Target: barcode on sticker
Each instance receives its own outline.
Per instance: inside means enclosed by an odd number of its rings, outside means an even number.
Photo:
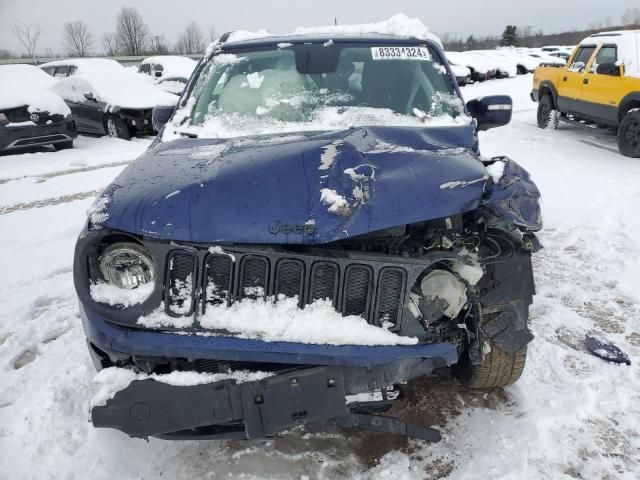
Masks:
[[[415,46],[381,46],[379,47],[371,47],[372,59],[375,60],[431,60],[431,56],[429,52],[428,48]]]

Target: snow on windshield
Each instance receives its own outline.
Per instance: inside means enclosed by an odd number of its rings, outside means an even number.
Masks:
[[[374,44],[368,45],[333,42],[319,44],[289,45],[239,54],[223,53],[214,56],[201,72],[186,104],[176,114],[165,130],[163,140],[167,141],[185,133],[207,138],[222,138],[293,131],[333,130],[372,125],[400,125],[409,126],[467,124],[469,120],[445,68],[432,48],[415,44]]]

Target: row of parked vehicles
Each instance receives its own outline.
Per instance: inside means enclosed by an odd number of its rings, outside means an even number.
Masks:
[[[51,144],[55,149],[71,148],[76,134],[103,135],[125,139],[153,134],[152,115],[153,106],[174,106],[196,65],[194,59],[178,56],[155,56],[144,59],[137,69],[123,66],[115,60],[98,58],[61,60],[46,63],[37,67],[29,65],[0,65],[0,151]],[[496,78],[503,78],[531,72],[539,65],[565,64],[566,47],[546,47],[542,49],[512,48],[445,53],[459,85]]]
[[[74,140],[78,134],[101,135],[126,139],[137,136],[154,134],[151,118],[153,107],[175,105],[197,63],[187,57],[169,56],[159,56],[145,59],[138,68],[126,67],[112,59],[72,59],[49,62],[38,67],[24,64],[6,65],[0,66],[0,151],[19,149],[27,147],[50,145],[56,150],[71,148]]]

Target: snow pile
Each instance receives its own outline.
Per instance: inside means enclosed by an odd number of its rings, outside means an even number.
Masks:
[[[328,212],[344,216],[348,216],[351,211],[350,206],[348,202],[344,197],[340,195],[334,190],[327,188],[322,188],[320,192],[321,194],[320,199],[323,204],[328,207]]]
[[[71,113],[69,108],[59,96],[31,81],[32,76],[27,77],[21,72],[10,69],[5,70],[5,66],[0,66],[0,110],[8,109],[18,107],[27,106],[29,112],[47,112],[54,114],[66,116]]]
[[[226,41],[228,43],[245,41],[252,40],[274,36],[266,30],[262,29],[257,31],[237,30],[233,31],[229,36]]]
[[[162,56],[153,56],[145,59],[140,63],[144,65],[148,64],[153,65],[158,65],[162,67],[161,71],[162,75],[160,78],[175,76],[189,78],[196,66],[196,62],[188,57],[169,55]]]
[[[375,23],[348,25],[335,25],[312,27],[299,27],[294,32],[295,35],[353,35],[382,34],[406,37],[411,37],[423,40],[429,40],[441,46],[443,46],[439,38],[435,35],[417,18],[411,18],[403,13],[399,13],[386,20]]]
[[[111,201],[111,197],[107,191],[103,191],[103,193],[97,197],[91,206],[87,209],[86,214],[89,220],[90,225],[92,229],[97,229],[101,228],[101,224],[105,222],[109,217],[107,210],[108,206]]]
[[[205,314],[197,319],[204,329],[225,330],[238,337],[273,342],[277,341],[327,345],[412,345],[417,343],[417,338],[401,336],[384,329],[368,324],[366,320],[358,316],[344,316],[336,311],[331,302],[326,300],[317,301],[300,310],[297,298],[281,298],[276,302],[270,301],[246,299],[231,305],[208,306]],[[138,324],[150,328],[174,327],[183,328],[193,325],[194,317],[168,317],[160,307],[153,313],[138,320]]]
[[[234,380],[238,383],[243,383],[261,380],[274,375],[272,373],[259,371],[255,372],[240,370],[214,374],[189,371],[175,371],[168,374],[150,374],[138,373],[126,368],[111,367],[102,370],[95,375],[92,384],[92,396],[90,404],[91,408],[104,405],[120,391],[128,387],[131,382],[152,379],[159,382],[175,386],[191,386],[219,382],[225,380]]]
[[[97,302],[113,306],[120,305],[127,307],[143,303],[150,296],[154,289],[154,283],[150,282],[133,289],[126,289],[120,288],[110,283],[104,282],[95,282],[90,285],[90,294],[92,299]]]
[[[0,77],[7,75],[19,76],[42,88],[49,88],[57,82],[55,78],[45,72],[40,68],[33,65],[23,64],[8,64],[6,65],[0,65]]]
[[[56,93],[66,100],[73,102],[85,102],[90,101],[85,98],[85,94],[90,93],[99,101],[107,104],[107,110],[118,108],[149,109],[159,105],[170,106],[177,104],[178,97],[163,90],[159,87],[145,80],[143,76],[122,70],[122,72],[105,71],[98,74],[94,73],[74,75],[60,80],[52,89]]]
[[[492,178],[493,182],[497,184],[503,176],[506,164],[503,160],[497,160],[491,164],[486,167],[487,171]]]

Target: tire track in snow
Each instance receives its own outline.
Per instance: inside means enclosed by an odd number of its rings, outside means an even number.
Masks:
[[[0,215],[8,214],[17,211],[28,210],[36,208],[41,208],[82,200],[96,196],[103,190],[101,189],[91,191],[78,193],[30,202],[21,203],[13,205],[0,207]]]
[[[0,179],[0,185],[13,181],[29,178],[37,178],[42,182],[54,177],[97,170],[107,168],[128,165],[134,160],[126,160],[128,161],[111,162],[98,165],[77,168],[58,171],[37,175],[27,175],[19,177]]]

